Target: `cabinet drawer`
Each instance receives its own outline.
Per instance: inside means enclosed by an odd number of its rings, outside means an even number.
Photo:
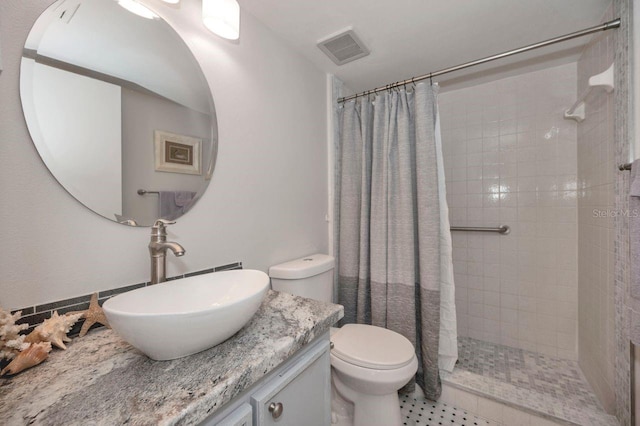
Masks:
[[[251,400],[254,410],[256,426],[276,425],[281,426],[330,426],[331,409],[330,404],[330,367],[329,344],[326,340],[317,343],[315,348],[294,364],[252,395]]]

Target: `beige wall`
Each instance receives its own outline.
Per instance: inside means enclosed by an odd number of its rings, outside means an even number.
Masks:
[[[615,229],[614,225],[615,205],[614,183],[616,178],[615,146],[613,139],[613,94],[607,94],[603,89],[594,89],[586,101],[586,119],[578,125],[578,199],[579,213],[578,217],[579,237],[579,363],[585,375],[608,412],[612,412],[615,404],[614,383],[615,371],[614,250]],[[613,32],[605,32],[594,38],[586,49],[578,62],[578,92],[582,93],[586,89],[588,78],[607,69],[614,60]]]
[[[242,260],[246,267],[267,270],[270,265],[311,253],[327,251],[327,138],[326,75],[283,43],[269,30],[247,13],[241,14],[242,32],[239,42],[228,42],[208,32],[200,22],[201,4],[199,0],[183,0],[177,8],[160,1],[146,0],[161,14],[167,17],[186,41],[201,65],[212,90],[218,116],[219,138],[218,162],[208,190],[194,208],[170,229],[170,238],[179,241],[187,250],[185,257],[169,257],[168,274],[172,275]],[[52,0],[2,0],[0,4],[0,37],[4,68],[0,76],[0,134],[2,138],[2,154],[0,158],[0,240],[6,248],[0,258],[0,307],[12,309],[149,280],[148,228],[134,229],[105,220],[84,208],[61,188],[42,163],[30,139],[21,110],[19,94],[19,63],[25,39],[32,24]]]
[[[451,224],[455,226],[489,226],[509,225],[513,231],[508,235],[453,232],[453,250],[458,328],[459,335],[571,359],[577,359],[577,266],[576,123],[563,119],[563,113],[576,99],[576,67],[574,63],[441,94],[440,103],[447,189]]]

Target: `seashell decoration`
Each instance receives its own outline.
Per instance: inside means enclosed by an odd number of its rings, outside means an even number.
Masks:
[[[28,348],[29,344],[24,342],[26,336],[18,334],[22,331],[28,328],[29,324],[22,324],[16,325],[15,323],[21,316],[21,311],[11,314],[0,307],[0,360],[5,359],[10,360],[14,358],[22,351]]]
[[[79,311],[69,312],[65,315],[81,314],[85,321],[83,324],[78,337],[83,337],[89,330],[93,325],[97,323],[103,325],[108,328],[111,328],[106,317],[102,308],[98,302],[98,293],[93,293],[90,302],[88,309],[84,311]]]
[[[51,317],[39,325],[28,335],[21,335],[20,332],[29,328],[29,324],[14,324],[21,316],[21,311],[13,314],[0,308],[0,359],[12,360],[5,368],[0,371],[0,376],[14,375],[41,363],[47,359],[52,349],[52,345],[62,349],[66,349],[65,342],[71,341],[67,334],[76,322],[81,318],[86,318],[85,325],[80,336],[85,335],[92,324],[99,323],[108,326],[106,318],[97,300],[97,294],[93,294],[89,309],[79,312],[72,312],[60,316],[56,310]]]
[[[52,349],[51,343],[47,342],[41,342],[29,344],[27,348],[21,352],[0,372],[0,376],[13,375],[39,364],[45,360]]]
[[[71,340],[67,335],[72,326],[83,316],[83,313],[79,313],[60,316],[56,310],[50,319],[48,319],[34,329],[24,340],[25,342],[30,343],[48,342],[61,349],[66,349],[64,342],[70,342]]]

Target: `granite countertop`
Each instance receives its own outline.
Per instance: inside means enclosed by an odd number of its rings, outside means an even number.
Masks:
[[[83,338],[75,338],[66,351],[55,349],[44,363],[10,378],[0,378],[0,424],[13,426],[27,424],[58,425],[111,425],[122,424],[145,425],[189,425],[198,423],[253,384],[315,338],[327,332],[343,315],[342,306],[305,299],[287,294],[269,291],[262,305],[252,320],[237,334],[222,344],[197,354],[171,361],[153,361],[118,337],[113,331],[106,329],[93,330]]]

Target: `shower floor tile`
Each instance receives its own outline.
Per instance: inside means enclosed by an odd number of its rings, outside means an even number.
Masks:
[[[435,402],[428,400],[423,397],[415,397],[411,395],[400,395],[400,403],[403,425],[412,426],[439,426],[443,425],[456,426],[496,426],[501,423],[492,422],[474,415],[466,411],[441,402]]]
[[[605,413],[592,391],[576,362],[557,358],[515,348],[508,347],[464,337],[458,339],[459,359],[453,373],[442,372],[442,380],[453,386],[494,399],[509,405],[573,424],[588,426],[617,425],[616,418]]]

